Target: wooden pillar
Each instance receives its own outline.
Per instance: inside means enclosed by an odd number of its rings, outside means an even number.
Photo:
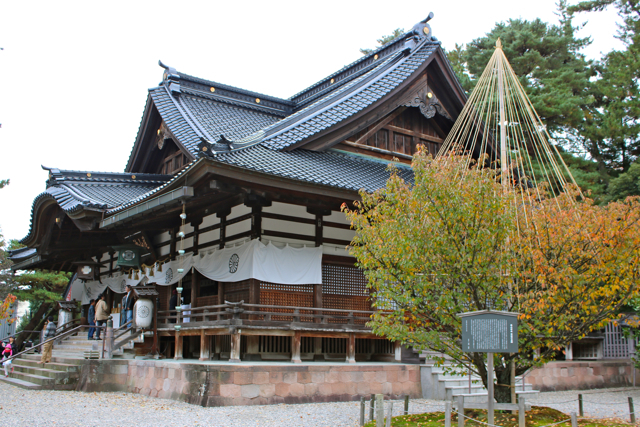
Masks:
[[[197,298],[200,293],[200,274],[195,269],[192,269],[191,282],[191,307],[193,308],[197,307]],[[192,321],[201,321],[201,317],[197,319],[193,319]]]
[[[394,358],[395,362],[399,362],[398,363],[402,361],[402,350],[400,341],[395,341],[394,344]]]
[[[205,329],[201,330],[201,334],[200,339],[201,337],[200,348],[200,355],[199,360],[201,361],[205,361],[210,359],[210,351],[211,337],[206,335],[204,330]]]
[[[230,209],[226,209],[225,211],[221,211],[216,213],[216,217],[220,218],[219,237],[219,247],[220,249],[224,248],[226,239],[226,229],[227,217],[231,211]]]
[[[240,359],[241,341],[241,335],[239,331],[235,331],[237,332],[231,334],[231,349],[229,362],[233,362],[237,363],[241,361]]]
[[[191,224],[194,230],[193,231],[193,251],[194,255],[197,255],[199,251],[199,227],[202,223],[203,221],[202,217],[191,222]]]
[[[183,359],[183,338],[178,330],[175,333],[175,351],[174,358],[175,360],[179,360]]]
[[[262,205],[252,206],[251,227],[251,239],[258,239],[261,237],[262,227]]]
[[[294,363],[301,363],[300,351],[301,343],[301,332],[297,331],[296,330],[293,337],[290,338],[292,339],[291,346],[292,351],[291,362]]]
[[[349,333],[349,335],[347,345],[347,353],[346,362],[349,363],[355,363],[355,333]]]
[[[110,252],[109,253],[110,257],[109,264],[109,277],[112,277],[114,270],[115,254],[116,253],[112,251]]]
[[[315,225],[315,246],[317,247],[322,245],[323,239],[323,216],[319,214],[316,214]]]
[[[224,293],[225,287],[225,282],[218,282],[218,304],[224,304],[225,300],[225,291]]]

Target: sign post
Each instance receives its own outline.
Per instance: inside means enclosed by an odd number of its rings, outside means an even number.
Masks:
[[[487,390],[488,394],[487,409],[487,421],[489,425],[494,425],[494,365],[493,357],[494,353],[518,353],[517,321],[518,313],[499,311],[484,310],[457,314],[462,318],[462,351],[467,352],[487,353]]]

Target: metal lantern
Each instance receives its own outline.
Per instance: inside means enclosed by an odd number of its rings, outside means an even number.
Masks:
[[[140,268],[141,262],[141,247],[134,245],[122,245],[120,246],[113,246],[114,250],[118,251],[117,266],[121,266],[130,267]]]
[[[89,281],[96,280],[97,275],[99,277],[100,263],[96,262],[92,260],[82,261],[74,262],[73,264],[78,266],[77,271],[77,278],[82,280]]]

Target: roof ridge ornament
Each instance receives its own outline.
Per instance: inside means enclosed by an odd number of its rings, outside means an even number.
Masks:
[[[428,22],[434,17],[434,13],[430,12],[426,18],[414,25],[412,29],[409,33],[410,36],[413,36],[413,38],[416,42],[421,41],[427,38],[429,38],[434,41],[437,40],[432,34],[432,30]]]
[[[163,74],[163,80],[159,85],[164,85],[174,94],[178,95],[180,92],[180,76],[175,68],[165,65],[160,59],[157,64],[166,70]]]

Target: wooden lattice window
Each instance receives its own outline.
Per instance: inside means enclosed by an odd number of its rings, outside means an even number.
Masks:
[[[260,282],[260,304],[264,305],[268,305],[292,307],[313,307],[314,303],[313,292],[313,285],[284,285],[265,282]],[[272,316],[272,320],[277,321],[293,321],[293,316]],[[265,309],[263,311],[279,312],[286,313],[292,313],[291,309]],[[313,321],[308,317],[301,317],[301,321],[306,322]],[[302,311],[301,314],[308,314],[312,312]]]
[[[250,292],[250,280],[245,280],[247,281],[227,283],[225,284],[224,293],[225,300],[231,302],[238,302],[243,301],[247,303],[249,302]]]
[[[367,281],[362,271],[355,267],[350,267],[325,264],[322,266],[323,284],[323,293],[328,294],[359,296],[368,296]]]
[[[212,296],[208,296],[200,297],[196,298],[197,306],[198,307],[210,306],[214,305],[218,305],[218,298],[217,294]]]
[[[261,292],[264,291],[292,292],[297,293],[313,293],[313,285],[290,285],[278,284],[267,282],[260,282],[260,288]]]

